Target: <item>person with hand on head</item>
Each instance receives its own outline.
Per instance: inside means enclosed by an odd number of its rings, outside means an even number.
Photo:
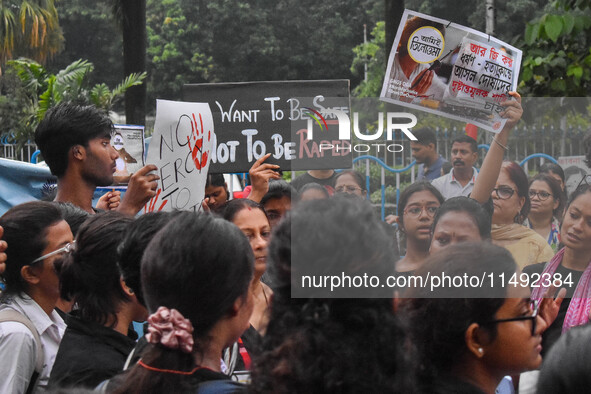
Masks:
[[[59,297],[59,285],[58,270],[65,255],[73,248],[73,236],[58,207],[49,202],[36,201],[18,205],[7,211],[0,219],[0,225],[4,230],[3,238],[9,247],[5,249],[6,267],[3,277],[7,288],[2,292],[0,308],[0,360],[0,393],[12,393],[39,392],[47,388],[50,372],[53,366],[56,354],[66,328],[64,321],[54,309]],[[10,318],[6,313],[17,314]]]
[[[113,182],[113,174],[116,168],[117,151],[111,146],[110,141],[113,130],[113,124],[106,114],[93,106],[84,106],[63,102],[50,109],[35,130],[35,141],[52,173],[58,178],[58,186],[55,201],[71,202],[92,214],[96,213],[92,205],[92,197],[97,186],[110,186]],[[130,215],[136,215],[156,193],[158,176],[154,173],[158,168],[154,165],[146,165],[131,176],[126,193],[116,209],[121,212]],[[101,208],[113,208],[117,203],[117,194],[113,192],[101,202]]]
[[[206,181],[204,202],[211,211],[218,213],[222,211],[229,198],[228,186],[224,178],[223,174],[208,174]]]

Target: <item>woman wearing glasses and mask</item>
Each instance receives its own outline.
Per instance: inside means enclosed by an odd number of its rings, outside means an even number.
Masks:
[[[528,217],[523,224],[535,231],[546,240],[556,254],[560,243],[560,224],[559,219],[562,215],[566,198],[558,182],[551,176],[544,174],[539,174],[530,181],[529,192],[529,196],[531,203],[531,208]]]
[[[429,255],[429,248],[430,244],[433,219],[438,209],[444,200],[440,192],[428,182],[417,182],[407,187],[401,194],[398,205],[398,215],[397,220],[399,231],[404,235],[406,255],[396,263],[396,273],[404,275],[409,275],[422,265],[424,261]]]
[[[4,240],[9,244],[5,252],[7,257],[5,271],[2,275],[7,286],[2,295],[0,307],[0,336],[0,388],[0,393],[23,393],[46,389],[57,351],[66,328],[64,321],[54,310],[59,296],[59,281],[57,271],[65,254],[70,250],[73,240],[70,228],[63,218],[60,210],[53,203],[37,201],[14,206],[0,218],[0,224],[4,229]],[[19,318],[29,320],[30,326],[17,322]],[[9,317],[7,313],[17,314]]]
[[[467,277],[481,278],[483,274],[493,276],[497,282],[484,281],[480,287],[445,285],[431,290],[428,286],[410,288],[406,295],[410,298],[400,301],[400,311],[409,323],[409,337],[418,354],[417,369],[415,379],[420,384],[419,393],[493,393],[505,375],[513,375],[539,367],[542,361],[541,351],[542,334],[555,317],[557,308],[556,303],[548,298],[542,303],[530,299],[530,291],[526,286],[512,285],[507,279],[520,272],[510,254],[504,249],[486,242],[452,245],[431,256],[416,274],[423,276],[440,277],[444,274],[454,278]]]

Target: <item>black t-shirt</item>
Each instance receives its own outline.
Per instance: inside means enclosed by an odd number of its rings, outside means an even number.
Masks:
[[[325,187],[331,195],[334,191],[335,179],[337,175],[336,171],[328,178],[322,179],[316,178],[312,176],[307,172],[304,174],[299,176],[292,180],[291,185],[299,192],[302,187],[307,184],[312,183],[316,183],[320,185]]]
[[[557,340],[560,338],[565,317],[572,297],[579,281],[584,271],[577,271],[566,268],[560,264],[555,271],[555,275],[560,274],[563,281],[567,279],[573,283],[570,286],[565,284],[562,287],[566,288],[567,292],[564,300],[561,305],[556,319],[546,330],[542,336],[542,357],[546,354]],[[542,280],[538,278],[542,273],[547,263],[540,263],[527,266],[522,271],[530,276],[530,284],[536,281],[542,284]]]

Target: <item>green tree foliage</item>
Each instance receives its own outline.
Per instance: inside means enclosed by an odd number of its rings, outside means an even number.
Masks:
[[[21,56],[26,56],[42,62],[54,55],[61,49],[63,38],[58,21],[58,15],[53,0],[1,0],[0,5],[0,66],[9,59]]]
[[[536,96],[559,96],[582,97],[589,96],[591,92],[591,1],[587,0],[556,0],[543,16],[528,23],[525,32],[523,47],[524,53],[521,78],[520,90],[529,95]]]
[[[358,86],[353,89],[353,94],[358,97],[378,97],[381,90],[385,74],[387,57],[384,49],[385,41],[385,22],[381,21],[376,24],[371,33],[371,38],[367,43],[363,43],[353,48],[353,52],[355,56],[351,68],[351,72],[356,75],[363,76],[364,72],[364,65],[367,64],[367,81],[362,80]]]
[[[7,135],[21,146],[33,138],[33,134],[37,125],[43,118],[48,109],[63,101],[69,101],[81,104],[92,104],[102,109],[106,112],[110,111],[115,101],[120,98],[129,87],[140,85],[147,74],[131,74],[127,77],[112,90],[103,83],[92,86],[87,83],[88,79],[94,68],[93,64],[85,60],[77,60],[55,74],[49,72],[38,63],[31,60],[20,59],[8,61],[6,74],[0,81],[0,135]]]
[[[56,73],[65,68],[78,59],[86,59],[95,66],[93,72],[88,75],[88,83],[92,84],[103,83],[112,86],[118,83],[123,75],[122,48],[122,40],[121,33],[116,24],[112,15],[110,6],[104,1],[96,1],[91,4],[86,0],[61,0],[56,4],[65,40],[63,51],[46,65],[48,71]]]
[[[204,51],[206,36],[204,32],[207,21],[200,17],[199,9],[194,5],[194,1],[178,0],[149,0],[147,4],[148,62],[148,101],[153,103],[156,98],[173,99],[180,99],[183,84],[206,82],[212,78],[213,63],[212,58],[205,55]]]

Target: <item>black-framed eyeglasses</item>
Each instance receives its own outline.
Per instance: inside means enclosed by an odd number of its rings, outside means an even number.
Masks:
[[[553,194],[549,193],[545,191],[541,191],[529,190],[528,194],[531,200],[532,199],[536,196],[537,196],[540,201],[544,201],[548,199],[550,196],[554,197]]]
[[[503,200],[511,198],[515,192],[515,190],[509,187],[501,187],[493,189],[499,199],[503,199]]]
[[[37,258],[31,262],[31,265],[55,255],[59,254],[68,253],[74,250],[75,245],[75,241],[72,241],[72,242],[65,245],[65,246],[54,251],[44,255]]]
[[[425,211],[426,215],[430,217],[434,217],[439,207],[435,206],[424,206],[426,207],[412,206],[414,207],[409,207],[404,210],[404,214],[415,218],[420,216],[421,212]]]
[[[532,326],[531,335],[534,336],[536,331],[537,323],[537,318],[539,310],[539,300],[531,300],[529,304],[530,309],[532,314],[528,316],[523,316],[512,318],[495,320],[484,323],[483,325],[488,325],[501,323],[508,322],[528,320],[532,320]]]

